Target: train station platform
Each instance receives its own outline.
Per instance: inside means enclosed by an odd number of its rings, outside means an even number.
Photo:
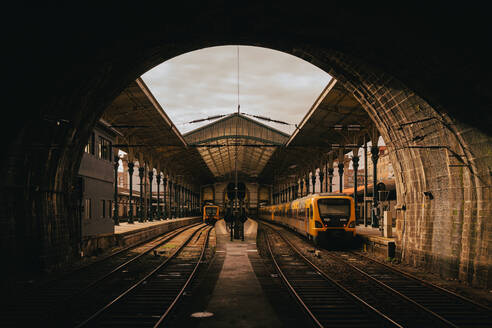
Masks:
[[[391,258],[395,257],[396,246],[395,241],[395,229],[393,226],[392,235],[394,237],[384,237],[379,229],[380,228],[373,228],[372,226],[356,225],[356,232],[359,239],[362,244],[362,249],[367,252],[374,253],[374,255],[379,256],[385,258]]]
[[[230,235],[226,228],[224,220],[218,221],[215,226],[217,237],[217,252],[225,252],[225,258],[223,266],[209,302],[206,308],[207,312],[214,315],[202,320],[198,327],[203,328],[216,327],[220,328],[241,327],[281,327],[282,325],[264,293],[248,257],[250,252],[257,252],[256,244],[257,224],[254,220],[248,219],[244,225],[245,241],[238,240],[230,241]]]
[[[117,226],[116,225],[114,234],[107,234],[85,237],[82,242],[82,248],[83,256],[89,256],[98,255],[112,249],[130,246],[151,239],[169,231],[176,229],[180,227],[196,223],[201,221],[201,217],[186,217],[184,218],[180,218],[154,221],[138,222],[131,224],[124,222]]]

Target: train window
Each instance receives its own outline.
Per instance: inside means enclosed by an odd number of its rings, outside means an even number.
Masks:
[[[298,213],[299,219],[304,220],[305,216],[305,208],[301,207],[298,211]]]
[[[313,206],[311,205],[310,204],[309,211],[309,218],[312,219],[314,218]]]
[[[350,210],[351,204],[349,199],[339,198],[334,198],[330,199],[326,198],[318,200],[318,205],[320,217],[326,217],[330,216],[337,217],[350,217]]]

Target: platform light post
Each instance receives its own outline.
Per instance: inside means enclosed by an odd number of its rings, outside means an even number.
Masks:
[[[151,168],[148,173],[149,185],[149,196],[148,213],[148,217],[149,221],[153,221],[153,209],[152,205],[153,201],[152,189],[153,179],[153,169]]]
[[[169,211],[168,215],[169,219],[172,219],[173,217],[172,200],[172,191],[173,183],[170,176],[169,175],[168,185],[168,189],[169,207]]]
[[[343,191],[343,183],[344,165],[344,148],[342,147],[340,148],[339,149],[338,160],[338,164],[339,182],[339,192],[342,193]]]
[[[353,154],[352,158],[354,175],[354,204],[356,213],[357,215],[358,207],[357,197],[358,179],[358,175],[359,159],[358,152],[359,148],[357,148],[353,150]],[[356,216],[356,220],[357,222],[357,218]]]
[[[311,175],[312,185],[312,193],[315,194],[316,192],[316,187],[315,189],[316,185],[316,168],[314,168]]]
[[[175,188],[177,203],[177,217],[180,218],[181,216],[181,185],[179,184],[175,184]]]
[[[140,186],[140,194],[139,213],[139,222],[144,222],[144,199],[143,195],[144,191],[143,192],[144,182],[144,172],[145,168],[143,166],[139,166],[139,170]]]
[[[161,176],[160,172],[156,175],[157,193],[157,215],[156,220],[161,220],[162,218],[162,212],[160,206],[160,188]]]
[[[114,225],[118,226],[119,225],[118,206],[118,176],[119,160],[119,156],[115,155],[114,172],[114,211],[113,213]]]
[[[134,163],[130,161],[129,163],[128,161],[129,184],[129,216],[128,223],[130,224],[134,224],[133,213],[133,201],[132,203],[133,194],[132,196],[133,190],[133,179],[134,167]]]
[[[372,227],[379,227],[379,222],[377,212],[378,201],[377,190],[377,165],[379,157],[379,148],[377,145],[377,140],[373,141],[373,145],[371,145],[371,155],[373,166],[373,202],[371,214],[372,218]]]

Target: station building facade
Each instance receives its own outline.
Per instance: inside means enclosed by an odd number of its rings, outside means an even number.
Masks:
[[[112,146],[116,137],[120,133],[109,126],[107,122],[100,120],[96,125],[87,143],[81,162],[78,174],[82,181],[81,220],[81,225],[82,237],[114,233],[113,210],[114,188],[114,160],[112,150]]]

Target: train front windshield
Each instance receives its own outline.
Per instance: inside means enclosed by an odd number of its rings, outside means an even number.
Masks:
[[[325,224],[329,226],[341,226],[345,224],[349,221],[350,217],[350,212],[351,204],[350,199],[336,198],[324,199],[318,199],[318,205],[319,213],[320,217]]]
[[[207,207],[206,210],[206,214],[209,215],[216,215],[217,213],[217,208],[209,207]]]

